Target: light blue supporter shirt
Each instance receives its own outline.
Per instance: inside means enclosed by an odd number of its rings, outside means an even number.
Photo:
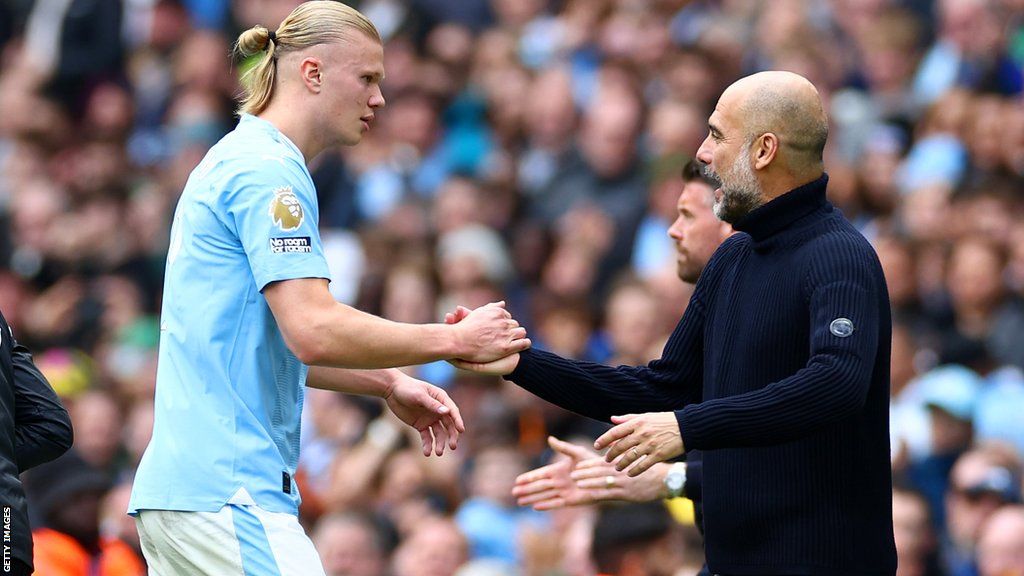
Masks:
[[[167,260],[162,311],[153,436],[138,467],[128,513],[149,509],[215,512],[227,503],[255,504],[270,512],[297,513],[300,497],[293,479],[299,455],[300,417],[308,368],[289,350],[261,290],[272,281],[302,278],[330,278],[318,231],[318,209],[312,180],[299,149],[269,122],[244,114],[236,128],[215,145],[191,174],[176,208]]]

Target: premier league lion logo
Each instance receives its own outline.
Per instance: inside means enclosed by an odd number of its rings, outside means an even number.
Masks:
[[[275,198],[270,202],[269,214],[274,222],[281,230],[286,232],[296,230],[301,224],[304,217],[304,213],[303,209],[291,187],[283,187],[274,190]]]

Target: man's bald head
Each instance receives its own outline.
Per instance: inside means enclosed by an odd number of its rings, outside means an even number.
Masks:
[[[768,132],[776,134],[788,160],[789,167],[795,172],[807,170],[819,170],[823,161],[823,152],[828,133],[828,121],[817,89],[805,78],[795,73],[779,71],[769,71],[755,74],[738,80],[723,93],[723,100],[728,97],[735,102],[738,121],[745,127],[748,142]]]
[[[720,182],[720,193],[715,205],[715,214],[724,221],[734,223],[764,203],[791,190],[821,177],[824,170],[823,151],[827,135],[827,119],[817,92],[813,85],[801,76],[787,72],[763,72],[741,79],[724,91],[708,121],[709,133],[695,155],[711,176]]]

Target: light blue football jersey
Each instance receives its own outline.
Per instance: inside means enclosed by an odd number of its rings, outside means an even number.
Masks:
[[[137,471],[128,513],[149,509],[215,512],[227,503],[255,504],[268,511],[296,513],[300,499],[293,477],[299,457],[300,420],[307,369],[288,348],[261,290],[270,282],[298,278],[330,278],[318,231],[318,209],[313,182],[298,148],[269,122],[244,114],[236,128],[215,145],[191,174],[175,211],[166,269],[162,310],[153,435]]]

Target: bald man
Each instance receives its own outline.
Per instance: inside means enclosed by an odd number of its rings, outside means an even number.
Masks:
[[[617,424],[594,443],[597,449],[609,448],[606,458],[634,477],[659,462],[697,448],[704,452],[703,497],[706,557],[713,575],[895,575],[888,425],[889,352],[891,336],[890,306],[881,268],[872,247],[826,199],[827,176],[822,165],[828,122],[816,89],[805,79],[792,73],[766,72],[740,79],[723,93],[709,121],[709,134],[696,155],[717,182],[715,214],[739,231],[720,246],[699,279],[687,310],[665,347],[662,358],[644,367],[611,367],[563,359],[534,349],[488,364],[458,363],[467,368],[498,373],[536,394],[572,411]]]

